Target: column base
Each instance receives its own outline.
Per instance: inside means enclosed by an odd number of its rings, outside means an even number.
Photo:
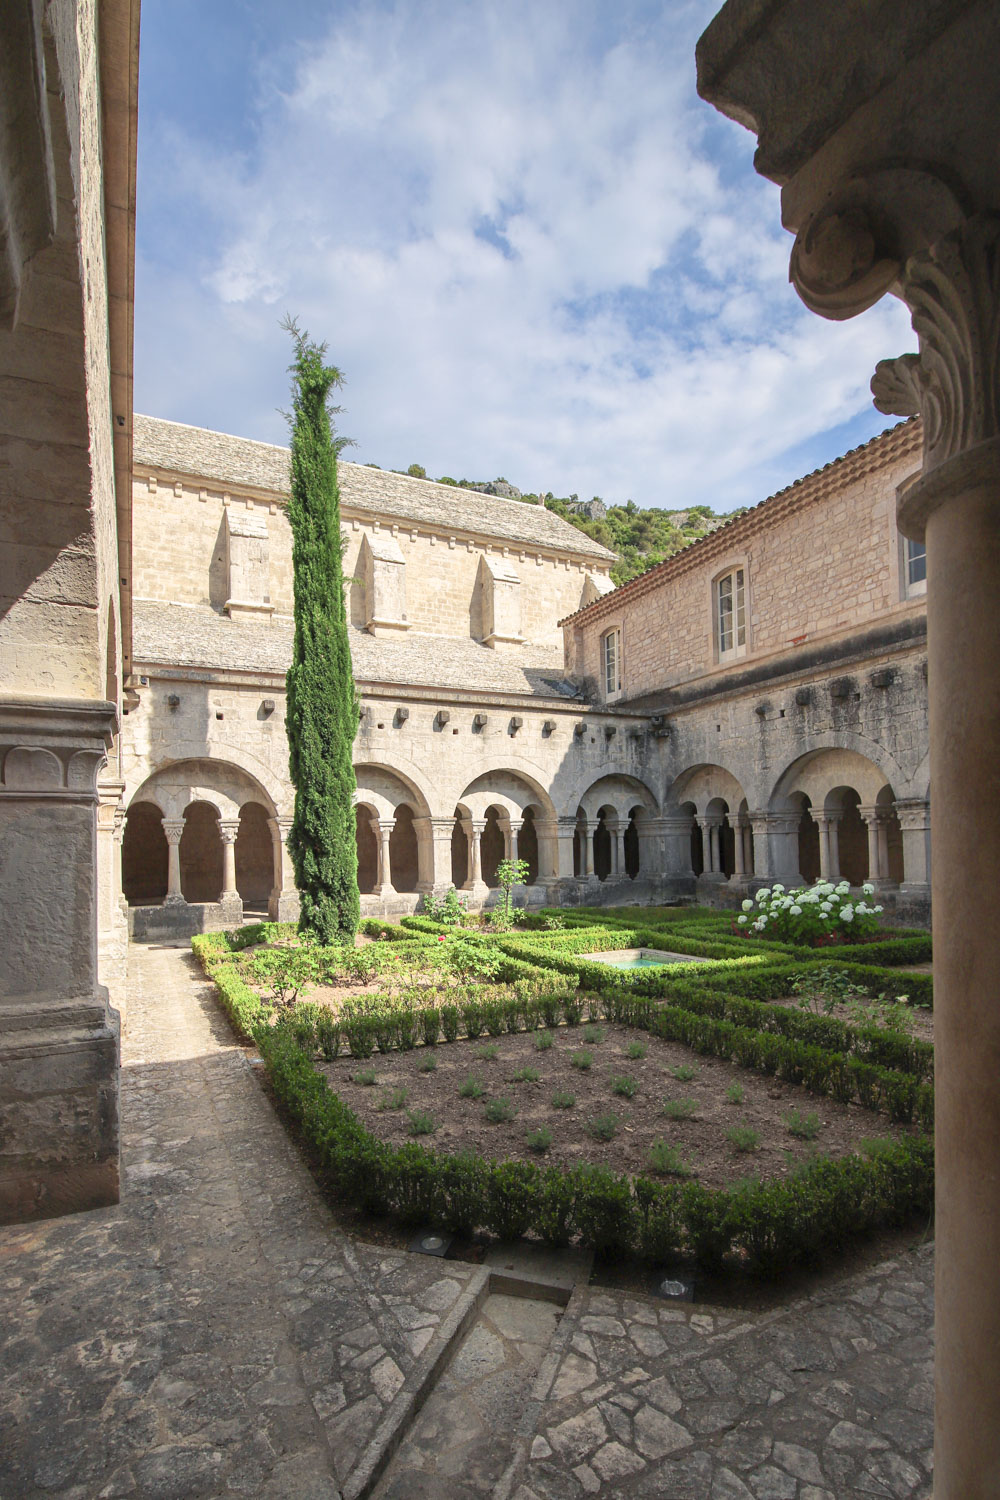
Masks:
[[[300,914],[300,898],[297,889],[288,891],[272,891],[268,903],[268,920],[279,922],[297,922]]]
[[[240,925],[243,920],[243,903],[238,894],[225,893],[217,904],[220,917],[223,922],[228,925]]]
[[[118,1017],[98,996],[92,1001],[68,1001],[27,1012],[8,1009],[0,1017],[0,1128],[3,1139],[3,1164],[0,1168],[0,1223],[25,1222],[109,1205],[119,1201],[119,1146]]]
[[[188,904],[185,897],[181,894],[169,894],[165,897],[163,905],[173,907],[184,906]]]

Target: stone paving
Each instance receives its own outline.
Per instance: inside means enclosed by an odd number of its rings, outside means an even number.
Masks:
[[[124,1186],[119,1207],[0,1231],[0,1498],[55,1496],[159,1499],[222,1494],[328,1500],[361,1484],[370,1456],[428,1378],[456,1319],[472,1309],[485,1275],[476,1268],[356,1245],[339,1233],[187,953],[136,946],[130,954],[132,1006],[123,1057]]]
[[[134,947],[130,962],[131,1012],[123,1059],[124,1186],[119,1207],[0,1232],[0,1500],[105,1500],[246,1495],[316,1500],[435,1496],[435,1500],[572,1500],[591,1495],[647,1500],[926,1500],[930,1494],[932,1255],[929,1247],[776,1311],[745,1317],[578,1286],[565,1309],[489,1293],[491,1270],[357,1244],[338,1231],[187,952]],[[377,1490],[380,1466],[400,1443]]]
[[[780,1311],[744,1319],[583,1289],[575,1293],[559,1327],[552,1363],[542,1372],[519,1437],[518,1451],[495,1500],[573,1500],[590,1495],[632,1497],[637,1500],[925,1500],[931,1492],[933,1257],[927,1247]]]

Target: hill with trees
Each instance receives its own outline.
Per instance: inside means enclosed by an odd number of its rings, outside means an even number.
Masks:
[[[612,567],[611,576],[617,586],[627,582],[724,524],[743,510],[718,515],[705,505],[696,505],[683,510],[638,507],[630,498],[624,505],[606,505],[598,495],[583,503],[575,493],[561,498],[548,491],[543,498],[546,506],[593,539],[619,554],[619,561]],[[537,492],[523,492],[502,477],[492,481],[477,481],[441,476],[435,482],[532,503],[540,501]],[[413,464],[404,472],[413,478],[429,478],[421,464]]]

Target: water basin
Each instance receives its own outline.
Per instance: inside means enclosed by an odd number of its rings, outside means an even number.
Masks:
[[[634,969],[678,963],[707,963],[709,959],[649,948],[634,948],[636,949],[615,950],[581,955],[582,958],[621,969]]]

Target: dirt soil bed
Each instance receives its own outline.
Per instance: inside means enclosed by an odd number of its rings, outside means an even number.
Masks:
[[[685,1048],[625,1027],[601,1024],[602,1041],[587,1041],[584,1026],[556,1028],[552,1048],[538,1051],[533,1032],[375,1055],[368,1063],[348,1057],[320,1065],[330,1083],[375,1136],[398,1145],[416,1140],[452,1154],[469,1149],[491,1159],[518,1159],[569,1165],[591,1161],[631,1175],[649,1171],[649,1149],[660,1139],[675,1147],[699,1182],[718,1189],[750,1175],[766,1178],[782,1177],[816,1153],[838,1158],[858,1148],[862,1138],[902,1134],[888,1119],[716,1059],[698,1057]],[[800,1139],[789,1131],[786,1115],[797,1109],[803,1117],[816,1113],[820,1126],[814,1141]],[[509,1098],[517,1112],[511,1121],[490,1124],[486,1116],[487,1100]],[[588,1127],[596,1117],[615,1115],[617,1128],[611,1141],[595,1140]],[[728,1137],[734,1126],[757,1131],[757,1149],[740,1152]],[[528,1149],[526,1135],[544,1126],[552,1132],[552,1144],[543,1155]],[[428,1111],[437,1125],[433,1133],[417,1136],[411,1132],[411,1111]],[[694,1101],[692,1117],[677,1120],[663,1115],[665,1101]],[[639,1089],[632,1099],[615,1094],[611,1082],[622,1075],[635,1080]],[[479,1099],[460,1097],[459,1088],[469,1076],[481,1081],[485,1091]],[[551,1097],[559,1090],[576,1096],[572,1108],[554,1108]],[[591,1054],[591,1069],[581,1071],[570,1060],[581,1049]],[[638,1040],[647,1046],[644,1058],[628,1058],[625,1050]],[[514,1075],[524,1067],[538,1070],[538,1081],[518,1081]],[[697,1070],[692,1080],[677,1080],[672,1070],[686,1065]],[[419,1064],[432,1052],[437,1062],[433,1071],[421,1072]],[[726,1094],[736,1084],[744,1091],[741,1102],[730,1102]],[[374,1086],[354,1081],[356,1075],[374,1070]],[[496,1047],[495,1059],[481,1054]]]

